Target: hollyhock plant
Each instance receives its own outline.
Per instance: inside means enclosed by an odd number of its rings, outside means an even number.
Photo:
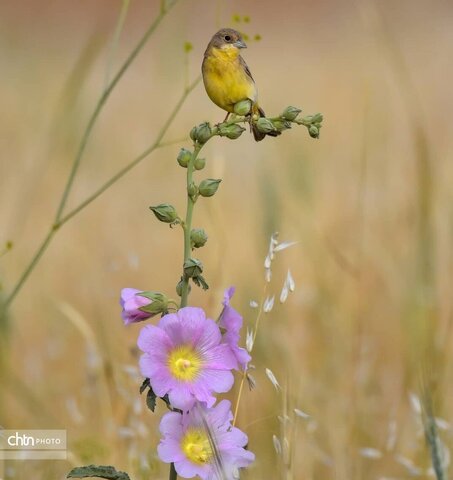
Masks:
[[[168,394],[169,400],[172,406],[185,411],[191,408],[196,400],[204,402],[210,407],[215,403],[215,398],[212,393],[223,393],[230,390],[234,381],[231,369],[235,368],[237,362],[229,346],[222,342],[221,332],[217,324],[212,320],[207,318],[202,309],[193,307],[184,307],[176,313],[168,314],[162,317],[157,326],[147,325],[141,330],[138,340],[138,346],[144,352],[140,359],[140,365],[141,373],[150,380],[150,384],[155,394],[160,397]]]
[[[247,351],[243,348],[238,346],[240,338],[240,331],[242,327],[243,319],[241,315],[230,305],[230,301],[235,291],[235,287],[229,287],[224,293],[223,303],[224,307],[220,317],[219,326],[225,330],[223,337],[224,342],[229,346],[235,357],[239,366],[242,370],[246,370],[248,363],[251,359],[251,358]]]
[[[160,292],[124,288],[121,293],[122,318],[126,325],[162,315],[157,325],[147,325],[141,329],[137,343],[143,353],[140,359],[140,371],[145,378],[139,390],[141,394],[147,390],[146,404],[153,413],[159,396],[171,411],[163,416],[159,427],[163,435],[158,448],[159,458],[170,465],[168,480],[177,480],[179,474],[183,478],[199,477],[203,480],[234,480],[239,478],[238,469],[249,466],[254,460],[254,454],[246,450],[247,436],[234,426],[230,401],[223,400],[215,406],[215,394],[228,392],[234,384],[233,369],[243,371],[235,408],[235,417],[239,410],[242,388],[246,379],[253,385],[253,379],[246,374],[251,356],[239,344],[243,318],[230,304],[234,291],[233,286],[225,291],[222,312],[217,322],[207,318],[202,308],[189,307],[189,295],[193,285],[208,291],[209,285],[202,261],[197,258],[196,252],[206,244],[208,236],[204,228],[192,228],[195,205],[214,197],[222,180],[218,178],[196,178],[206,165],[206,159],[200,156],[202,149],[214,137],[224,137],[235,140],[246,130],[241,123],[255,127],[261,139],[267,134],[273,136],[291,128],[292,124],[305,125],[311,137],[318,138],[323,118],[321,114],[309,115],[299,119],[300,108],[288,106],[279,116],[255,118],[249,114],[253,103],[248,98],[232,105],[235,115],[213,126],[206,121],[192,128],[189,135],[193,147],[181,149],[176,159],[178,164],[183,168],[186,181],[183,191],[186,201],[185,215],[167,202],[148,207],[158,220],[182,233],[183,237],[183,252],[180,272],[175,290],[179,298],[176,302]],[[68,476],[75,478],[101,477],[130,478],[125,472],[118,472],[112,467],[90,465],[73,469]],[[144,44],[154,28],[154,23],[147,31],[107,89],[108,94]],[[185,88],[183,97],[158,136],[155,145],[145,151],[148,153],[161,143],[168,127],[185,98],[196,85],[198,80]],[[94,121],[102,103],[107,98],[104,94],[90,121]],[[64,216],[58,215],[56,224],[62,224],[71,214]],[[12,295],[14,295],[23,283],[23,276]],[[141,155],[130,164],[137,164],[145,155]],[[169,7],[176,2],[163,2],[163,7]],[[254,341],[258,323],[258,315],[253,335]],[[270,268],[266,267],[266,279],[270,274]],[[162,8],[161,15],[170,8]],[[79,153],[83,152],[84,138]],[[272,245],[278,245],[273,236]],[[90,133],[91,123],[85,133]]]
[[[121,292],[120,303],[122,307],[122,317],[125,325],[145,320],[154,316],[156,314],[147,312],[141,309],[151,304],[153,301],[141,295],[143,291],[132,288],[124,288]]]
[[[177,474],[183,478],[192,478],[197,475],[203,480],[214,480],[221,478],[231,480],[238,478],[237,469],[251,465],[255,457],[253,453],[245,449],[248,439],[244,433],[230,424],[233,418],[231,411],[231,403],[224,399],[211,409],[197,403],[194,408],[183,415],[173,412],[164,415],[160,424],[160,430],[163,436],[158,447],[158,453],[161,460],[168,463],[174,463]]]

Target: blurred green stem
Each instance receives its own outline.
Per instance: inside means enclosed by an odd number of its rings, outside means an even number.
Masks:
[[[199,76],[183,93],[161,129],[152,145],[145,150],[127,165],[113,176],[91,195],[63,217],[57,222],[53,223],[44,239],[38,248],[29,264],[24,271],[10,294],[5,301],[5,308],[8,308],[25,283],[31,273],[48,247],[57,230],[91,203],[117,181],[155,150],[169,144],[162,142],[162,140],[188,96],[201,80]]]
[[[70,192],[90,135],[98,117],[103,107],[111,93],[130,65],[143,48],[160,23],[172,6],[176,4],[177,0],[169,4],[167,9],[161,9],[159,13],[148,29],[118,71],[101,95],[89,120],[83,135],[77,152],[65,187],[56,213],[54,223],[58,223],[61,219]]]

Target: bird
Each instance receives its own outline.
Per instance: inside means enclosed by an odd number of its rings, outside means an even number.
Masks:
[[[252,104],[250,115],[250,123],[255,141],[262,141],[266,135],[275,136],[280,135],[280,131],[273,131],[266,133],[260,132],[251,120],[251,115],[265,116],[263,109],[259,106],[257,90],[253,77],[245,61],[240,54],[241,49],[248,48],[239,32],[230,28],[223,28],[214,34],[205,51],[202,66],[202,72],[203,82],[207,93],[212,102],[227,112],[226,121],[229,115],[234,112],[234,104],[249,99]]]

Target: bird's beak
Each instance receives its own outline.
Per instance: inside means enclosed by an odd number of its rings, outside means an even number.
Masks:
[[[240,40],[239,40],[233,43],[235,44],[232,44],[238,48],[238,49],[247,48],[247,46],[244,41]]]

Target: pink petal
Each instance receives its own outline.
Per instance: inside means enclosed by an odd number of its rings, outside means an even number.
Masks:
[[[230,346],[226,344],[221,344],[203,353],[203,357],[205,361],[205,368],[213,369],[226,370],[232,369],[237,366],[237,362],[234,354],[231,350]]]
[[[194,391],[200,391],[202,397],[207,397],[209,392],[209,397],[211,397],[210,392],[223,393],[228,392],[232,387],[234,383],[234,377],[231,371],[214,370],[206,369],[199,376],[194,387]],[[205,401],[198,395],[197,393],[197,398],[201,401]],[[213,402],[207,402],[209,407]]]
[[[195,401],[195,398],[191,391],[190,386],[181,382],[175,382],[172,388],[168,393],[170,402],[173,407],[180,409],[184,411],[189,410],[193,405]]]
[[[174,346],[170,338],[165,331],[158,327],[153,325],[147,325],[141,329],[137,342],[138,347],[143,351],[152,353],[161,352],[166,352]]]
[[[209,413],[209,422],[212,426],[213,429],[217,431],[219,429],[223,426],[227,429],[229,428],[229,424],[233,418],[231,410],[231,402],[224,399],[217,404]]]
[[[204,480],[207,479],[209,474],[210,474],[211,468],[210,466],[197,465],[193,463],[190,460],[186,459],[182,461],[175,463],[175,467],[177,474],[183,478],[192,478],[198,475]]]
[[[199,336],[198,341],[192,344],[203,353],[218,345],[221,340],[221,334],[220,330],[218,326],[214,321],[210,319],[206,319],[203,323],[201,331],[201,335]]]
[[[158,454],[161,460],[167,463],[178,462],[184,460],[185,456],[181,449],[178,441],[171,439],[165,439],[159,444],[157,448],[158,450]]]

